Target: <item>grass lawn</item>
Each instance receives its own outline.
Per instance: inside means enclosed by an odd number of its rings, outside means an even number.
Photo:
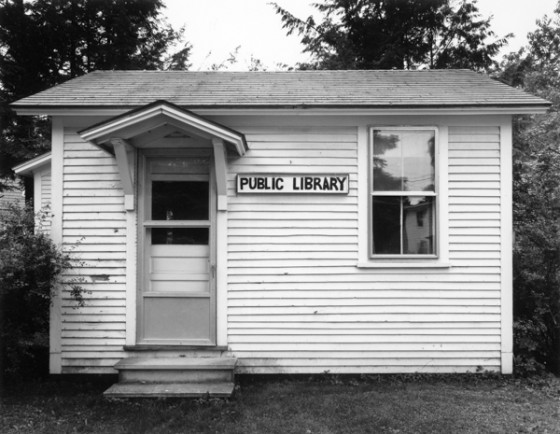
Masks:
[[[11,385],[5,390],[0,409],[0,429],[2,433],[290,433],[314,434],[323,433],[560,433],[560,379],[551,377],[527,380],[469,376],[418,376],[354,377],[321,376],[317,377],[239,377],[239,389],[231,400],[206,399],[192,400],[136,400],[106,401],[100,393],[111,384],[107,379],[53,378]]]

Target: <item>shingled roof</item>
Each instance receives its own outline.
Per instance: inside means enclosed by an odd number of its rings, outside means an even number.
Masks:
[[[157,100],[165,100],[188,109],[209,108],[435,108],[468,107],[533,108],[544,110],[549,105],[547,101],[506,85],[485,75],[466,70],[429,70],[417,71],[395,70],[361,70],[353,71],[236,72],[144,71],[96,71],[13,103],[15,109],[88,108],[119,108],[128,109],[142,106]]]

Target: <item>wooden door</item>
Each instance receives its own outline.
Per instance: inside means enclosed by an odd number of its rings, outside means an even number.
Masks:
[[[149,344],[188,345],[215,345],[215,304],[213,228],[215,198],[210,173],[210,159],[207,154],[189,156],[145,156],[143,160],[144,183],[141,189],[143,218],[141,223],[142,263],[140,314],[140,343]]]

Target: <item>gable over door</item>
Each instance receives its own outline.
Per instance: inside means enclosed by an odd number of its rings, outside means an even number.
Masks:
[[[194,150],[188,152],[175,151],[143,152],[140,167],[142,177],[139,195],[139,239],[140,243],[139,256],[140,271],[139,282],[138,342],[142,344],[214,345],[216,340],[216,319],[214,269],[214,235],[215,205],[214,184],[211,176],[210,151]]]

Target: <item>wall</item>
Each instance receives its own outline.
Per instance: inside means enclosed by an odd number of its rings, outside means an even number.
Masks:
[[[215,119],[246,134],[250,149],[246,156],[229,160],[228,186],[229,204],[227,230],[227,337],[229,348],[239,359],[239,372],[252,373],[360,372],[369,373],[410,372],[462,372],[483,369],[500,371],[502,353],[509,338],[500,304],[509,304],[507,267],[502,271],[504,212],[500,205],[509,192],[509,184],[504,193],[500,143],[510,146],[499,130],[510,121],[509,117],[448,117],[381,118],[367,117],[283,118],[224,117]],[[63,297],[61,308],[60,352],[62,372],[114,372],[111,367],[121,356],[126,334],[126,217],[115,159],[80,140],[74,126],[64,130],[63,211],[61,230],[63,243],[82,265],[76,270],[85,276],[88,291],[85,307],[77,309],[69,298]],[[367,148],[367,125],[439,125],[445,157],[440,168],[449,166],[441,199],[450,191],[444,230],[450,267],[400,268],[359,268],[368,234],[362,223],[367,221],[367,174],[358,171]],[[242,172],[259,173],[350,173],[350,195],[346,196],[285,196],[279,195],[235,196],[235,175]]]
[[[341,373],[458,372],[501,369],[501,242],[500,129],[496,126],[449,126],[448,173],[449,204],[448,217],[449,268],[357,268],[360,246],[367,234],[359,230],[359,200],[367,201],[367,185],[358,186],[359,148],[360,128],[344,126],[334,128],[332,123],[314,128],[244,128],[251,150],[243,159],[231,160],[228,241],[229,260],[228,339],[231,350],[239,359],[240,371],[247,373],[279,373],[336,372]],[[237,172],[350,172],[351,190],[348,197],[259,195],[235,197],[234,180]],[[395,124],[395,120],[379,121],[368,119],[368,124]],[[427,125],[441,124],[440,120],[427,120]]]
[[[63,373],[97,373],[112,372],[112,366],[123,356],[122,347],[125,342],[125,325],[126,221],[124,207],[124,198],[115,161],[112,156],[83,141],[77,134],[78,126],[64,129],[64,158],[63,179],[64,195],[63,199],[62,240],[64,249],[70,253],[77,267],[66,276],[66,281],[70,281],[81,275],[85,281],[78,283],[89,292],[85,294],[85,307],[78,308],[65,289],[61,305],[61,368]]]

